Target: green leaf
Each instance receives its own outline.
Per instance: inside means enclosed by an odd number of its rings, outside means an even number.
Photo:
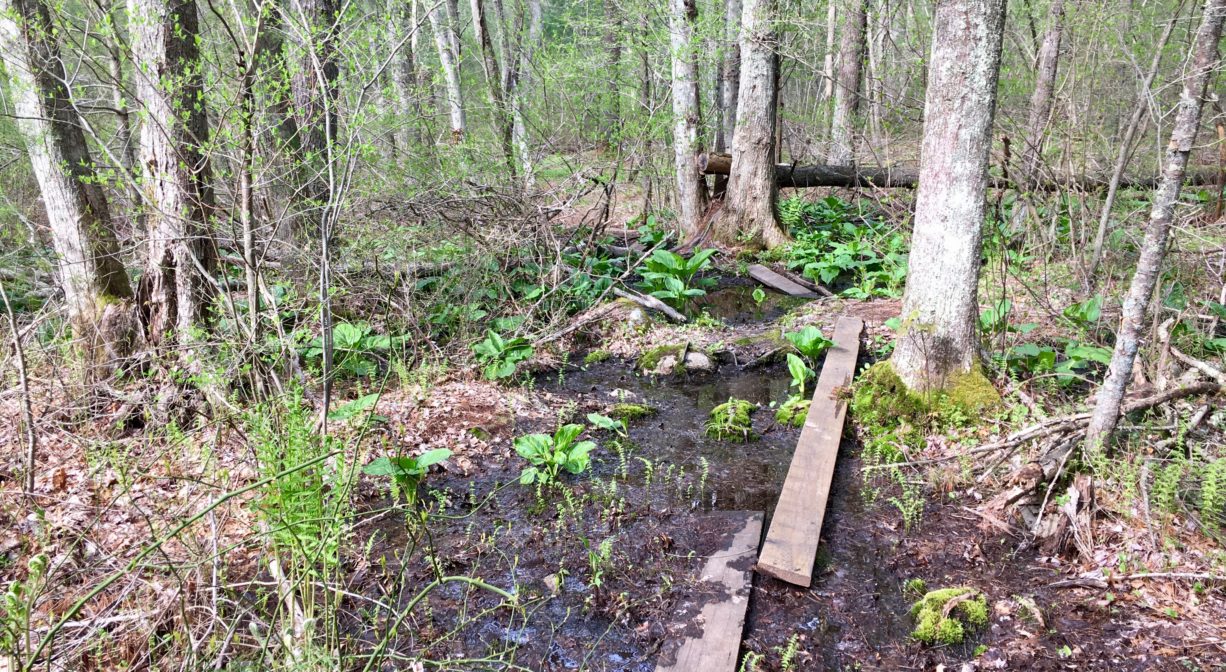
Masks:
[[[416,458],[417,465],[423,469],[448,459],[452,454],[451,450],[444,448],[431,450],[426,452]]]
[[[544,434],[531,434],[518,437],[513,441],[513,445],[518,455],[531,461],[543,460],[552,449],[553,443],[552,437]]]
[[[339,349],[352,350],[356,348],[368,331],[368,328],[361,327],[350,323],[340,323],[333,326],[333,342],[335,347]]]
[[[566,424],[559,428],[555,433],[553,438],[554,446],[558,449],[563,450],[567,449],[584,430],[584,426],[580,424]]]
[[[347,420],[359,414],[373,409],[377,404],[380,397],[380,393],[373,393],[346,403],[338,407],[328,415],[328,420],[342,421]]]
[[[598,428],[622,434],[626,431],[625,423],[621,420],[615,420],[607,416],[596,413],[589,413],[587,416],[588,421],[594,426]]]

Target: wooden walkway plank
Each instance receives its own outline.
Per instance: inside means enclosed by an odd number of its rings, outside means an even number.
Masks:
[[[835,326],[834,345],[827,353],[814,395],[755,570],[799,586],[811,586],[813,567],[833,476],[846,413],[846,400],[840,397],[840,389],[849,385],[854,374],[863,322],[856,317],[842,317]]]
[[[808,288],[762,265],[755,264],[748,267],[748,273],[756,281],[783,293],[793,296],[815,298],[816,294]]]
[[[675,662],[668,664],[663,662],[656,668],[657,672],[735,672],[751,589],[752,576],[749,568],[759,547],[763,518],[762,512],[730,512],[726,515],[738,517],[738,526],[729,543],[709,557],[702,572],[702,581],[713,583],[725,591],[725,598],[705,605],[693,623],[701,628],[701,633],[684,639],[677,650]]]

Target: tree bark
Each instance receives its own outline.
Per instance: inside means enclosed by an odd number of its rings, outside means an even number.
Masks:
[[[451,141],[457,144],[464,140],[466,129],[465,113],[459,68],[458,52],[454,48],[458,41],[455,36],[453,24],[448,17],[442,16],[445,12],[444,8],[435,4],[428,12],[428,19],[434,36],[441,66],[443,70],[451,129]]]
[[[1118,422],[1122,400],[1132,373],[1149,301],[1157,284],[1188,159],[1194,145],[1208,88],[1218,62],[1218,45],[1226,12],[1226,0],[1207,0],[1192,52],[1165,157],[1162,183],[1156,192],[1137,267],[1124,302],[1113,355],[1087,430],[1086,445],[1092,449],[1100,448],[1110,441]]]
[[[163,343],[173,332],[179,340],[187,339],[191,329],[204,319],[209,295],[205,274],[211,273],[215,255],[206,226],[215,209],[209,162],[201,147],[208,142],[209,126],[203,103],[203,75],[198,52],[198,18],[195,0],[129,0],[136,76],[136,98],[143,111],[139,154],[148,206],[148,240],[146,269],[141,281],[140,296],[147,315],[147,335],[153,344]]]
[[[471,0],[474,33],[482,56],[482,61],[490,103],[492,107],[500,141],[508,169],[513,178],[516,174],[514,148],[512,143],[513,131],[513,119],[507,105],[500,79],[500,71],[494,51],[484,11],[483,0]]]
[[[831,127],[831,141],[827,159],[827,164],[839,166],[853,165],[855,161],[855,120],[859,106],[860,86],[865,49],[867,24],[866,15],[867,0],[850,0],[845,6],[844,19],[838,57],[839,69],[833,94],[834,100]]]
[[[335,146],[338,135],[338,82],[339,70],[336,37],[338,10],[337,0],[290,0],[292,15],[286,23],[294,27],[297,34],[300,63],[294,70],[290,80],[294,114],[299,135],[298,160],[306,206],[311,213],[323,212],[330,195],[326,167],[330,148]],[[318,227],[307,225],[306,229],[312,235],[321,235],[322,216],[306,217],[306,222],[317,218],[320,222]]]
[[[541,0],[528,0],[529,22],[527,39],[520,53],[518,67],[513,71],[510,82],[511,103],[513,118],[512,136],[519,160],[520,170],[526,185],[531,187],[534,181],[534,163],[529,144],[523,102],[524,91],[530,86],[534,53],[541,41],[542,29],[542,9]]]
[[[777,223],[775,209],[777,194],[775,170],[777,58],[778,41],[773,24],[776,10],[776,0],[744,0],[741,34],[741,76],[736,128],[733,138],[731,175],[727,204],[715,237],[724,242],[733,242],[742,231],[749,233],[754,241],[771,248],[787,242],[788,236]]]
[[[726,0],[725,7],[724,55],[720,80],[719,107],[721,113],[716,133],[715,148],[716,152],[722,152],[733,146],[737,117],[741,64],[740,34],[742,18],[742,0]]]
[[[701,123],[698,84],[698,70],[693,47],[694,25],[697,19],[696,0],[670,0],[670,36],[672,75],[674,166],[677,185],[678,217],[679,228],[687,237],[697,234],[699,222],[706,208],[708,196],[705,180],[698,169],[695,157],[700,149],[699,130]]]
[[[58,275],[78,349],[86,366],[87,379],[108,370],[108,359],[125,357],[135,332],[133,293],[121,262],[107,202],[97,177],[82,128],[65,83],[67,79],[47,5],[38,0],[0,0],[0,51],[9,79],[17,126],[23,138],[42,195],[58,265]]]
[[[1064,0],[1052,0],[1049,10],[1049,22],[1040,45],[1035,86],[1030,99],[1028,119],[1025,134],[1025,145],[1022,152],[1022,175],[1027,189],[1036,183],[1039,173],[1045,136],[1052,107],[1062,39],[1064,19]]]
[[[605,66],[607,81],[603,114],[604,119],[602,144],[607,148],[616,148],[621,144],[620,75],[622,52],[622,13],[615,0],[604,0],[605,24],[602,39],[606,57]]]
[[[828,4],[825,31],[825,52],[824,50],[821,89],[823,102],[832,99],[835,83],[835,43],[838,3],[834,0],[827,0]]]
[[[935,7],[924,118],[924,127],[914,229],[902,315],[904,322],[890,364],[909,389],[924,391],[951,387],[959,376],[977,373],[978,284],[989,157],[1004,24],[1005,0],[938,0]]]

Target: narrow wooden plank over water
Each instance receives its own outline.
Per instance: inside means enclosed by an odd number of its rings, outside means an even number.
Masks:
[[[858,317],[841,317],[836,325],[833,345],[828,352],[771,524],[755,569],[759,572],[801,586],[811,586],[813,568],[846,413],[846,402],[840,390],[850,384],[854,374],[863,324]]]
[[[701,633],[686,638],[677,650],[675,663],[662,663],[656,668],[658,672],[735,672],[751,589],[752,577],[750,567],[760,542],[763,517],[762,512],[729,512],[728,516],[736,516],[736,532],[727,544],[708,558],[702,573],[702,581],[713,583],[724,591],[724,598],[704,605],[693,624],[701,629]]]
[[[794,281],[762,265],[755,264],[748,267],[749,274],[752,278],[765,285],[788,295],[813,298],[817,296],[814,292]]]

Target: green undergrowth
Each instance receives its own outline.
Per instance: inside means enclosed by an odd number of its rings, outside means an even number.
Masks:
[[[679,368],[684,366],[681,358],[686,349],[685,344],[669,344],[655,347],[645,351],[640,356],[637,363],[639,369],[645,372],[654,372],[659,366],[661,361],[667,357],[671,356],[677,359]]]
[[[961,643],[969,631],[983,628],[989,620],[985,596],[975,589],[967,587],[955,587],[930,591],[912,606],[911,614],[917,623],[911,637],[926,645],[949,645]],[[952,600],[958,600],[950,609]]]
[[[947,432],[969,425],[985,411],[999,404],[1000,398],[992,384],[977,367],[970,372],[950,379],[947,389],[934,397],[910,391],[887,360],[871,365],[861,373],[853,387],[850,411],[862,439],[862,458],[866,466],[874,467],[864,471],[866,483],[865,494],[871,500],[889,491],[889,502],[898,509],[907,527],[915,527],[922,517],[924,494],[914,481],[905,477],[900,467],[910,455],[924,449],[927,435]]]
[[[794,396],[783,403],[776,412],[776,420],[781,424],[792,427],[801,427],[804,423],[809,409],[810,399]]]
[[[727,401],[713,408],[705,428],[706,433],[713,438],[724,440],[754,441],[759,437],[752,431],[751,414],[756,408],[753,403],[739,399],[731,398]]]

